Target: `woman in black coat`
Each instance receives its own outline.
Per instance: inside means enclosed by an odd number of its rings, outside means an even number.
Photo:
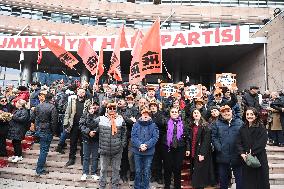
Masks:
[[[258,112],[255,108],[249,107],[245,113],[246,119],[245,124],[240,130],[240,136],[237,141],[237,146],[239,153],[243,159],[243,170],[242,174],[243,186],[244,189],[270,189],[269,178],[269,170],[267,156],[265,149],[268,137],[267,138],[267,133],[265,128],[260,121],[260,118]],[[260,168],[254,168],[247,166],[245,162],[247,157],[247,153],[251,153],[252,155],[257,157],[261,164]]]
[[[19,99],[16,103],[16,108],[17,108],[13,114],[12,120],[10,122],[10,126],[8,132],[8,139],[12,140],[12,142],[14,149],[14,156],[13,156],[10,158],[8,160],[15,163],[22,160],[22,152],[21,141],[24,139],[26,131],[28,130],[28,125],[30,118],[28,110],[25,108],[26,102],[25,100]]]
[[[9,122],[11,118],[11,114],[7,114],[10,113],[11,113],[13,109],[13,106],[9,103],[7,102],[7,98],[3,96],[1,96],[0,99],[0,157],[4,157],[7,156],[6,145],[6,140],[8,132],[9,124]]]
[[[192,114],[191,112],[192,123],[190,124],[191,128],[191,147],[190,151],[191,169],[191,176],[192,186],[196,189],[202,189],[215,183],[214,175],[214,171],[212,158],[211,137],[210,130],[207,123],[204,120],[201,115],[201,112],[197,109],[193,109]]]

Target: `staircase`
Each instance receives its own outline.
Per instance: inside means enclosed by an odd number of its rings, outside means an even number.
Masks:
[[[24,160],[17,163],[7,163],[6,159],[0,161],[0,176],[0,187],[12,189],[17,188],[27,189],[35,186],[35,188],[61,189],[66,188],[76,189],[87,188],[98,188],[98,183],[90,179],[86,181],[79,181],[82,174],[82,167],[80,159],[79,150],[77,155],[76,164],[68,167],[63,167],[68,160],[68,155],[69,149],[65,150],[66,154],[60,154],[55,151],[59,139],[54,137],[48,154],[46,168],[50,173],[47,175],[43,175],[36,178],[35,169],[39,152],[39,144],[36,143],[32,145],[32,137],[26,137],[22,144],[23,150]],[[267,150],[270,170],[270,183],[272,189],[284,189],[284,148],[267,146]],[[188,164],[185,160],[184,170],[182,174],[182,179],[183,189],[190,189],[188,178]],[[126,189],[133,188],[133,182],[129,181],[128,183],[120,183],[121,189]],[[9,155],[13,155],[13,150],[11,142],[7,140],[7,147]],[[150,187],[158,189],[163,188],[163,186],[153,182]],[[109,171],[109,177],[111,174],[110,169]]]

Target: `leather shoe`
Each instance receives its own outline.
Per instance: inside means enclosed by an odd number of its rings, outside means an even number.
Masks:
[[[72,159],[68,161],[65,165],[65,167],[67,167],[75,164],[75,160]]]

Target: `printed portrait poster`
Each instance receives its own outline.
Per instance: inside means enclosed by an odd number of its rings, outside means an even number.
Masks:
[[[226,87],[231,90],[231,89],[235,89],[237,88],[236,79],[236,74],[228,73],[223,73],[221,74],[216,74],[216,83],[215,85],[217,88]]]
[[[192,85],[187,87],[185,87],[184,91],[185,93],[185,97],[188,98],[202,98],[202,85],[200,84],[196,85]]]
[[[177,85],[172,83],[162,83],[160,84],[161,88],[160,91],[160,95],[164,97],[168,97],[176,93],[177,93],[178,89],[177,90]]]

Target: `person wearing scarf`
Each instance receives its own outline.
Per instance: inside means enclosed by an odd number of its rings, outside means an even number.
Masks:
[[[102,189],[106,188],[107,180],[106,181],[108,170],[108,168],[111,162],[112,179],[111,182],[111,189],[119,189],[119,183],[120,177],[119,172],[121,163],[123,148],[127,145],[126,129],[126,125],[124,120],[122,116],[117,113],[117,109],[116,103],[108,103],[105,115],[97,118],[95,122],[97,122],[98,126],[99,140],[100,164],[101,169],[100,171],[100,175],[99,188]]]
[[[164,159],[164,177],[165,189],[169,189],[171,184],[171,178],[172,172],[174,175],[174,189],[181,189],[181,174],[182,164],[184,157],[185,152],[188,157],[190,153],[189,150],[189,128],[182,119],[177,108],[170,108],[170,117],[167,123],[167,127],[164,130],[165,136],[162,136],[163,145],[162,150],[163,155]]]

